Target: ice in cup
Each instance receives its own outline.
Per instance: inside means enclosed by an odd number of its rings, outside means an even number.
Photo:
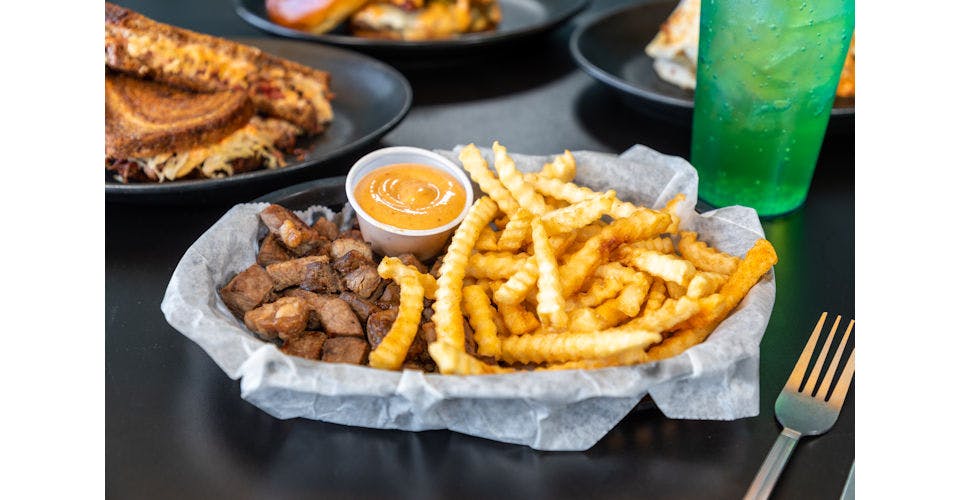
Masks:
[[[704,0],[701,5],[699,47],[691,155],[691,162],[698,170],[700,199],[713,206],[742,205],[752,207],[762,216],[774,216],[789,212],[801,206],[806,198],[830,115],[837,86],[854,27],[854,0]]]

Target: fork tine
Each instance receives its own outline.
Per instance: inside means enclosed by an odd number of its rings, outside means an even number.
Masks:
[[[823,378],[823,381],[815,396],[818,399],[825,400],[827,393],[832,381],[841,357],[845,349],[845,345],[854,325],[855,321],[851,320],[833,357],[830,365],[826,374]]]
[[[820,377],[822,367],[833,340],[833,339],[841,320],[841,316],[837,316],[825,342],[822,347],[814,366],[806,383],[804,386],[802,393],[809,396],[813,396],[813,390]]]
[[[843,371],[839,379],[828,403],[833,408],[838,411],[842,406],[855,370],[855,348],[851,354],[846,363]]]
[[[811,335],[784,388],[799,392],[799,387],[816,344],[823,326],[825,320],[827,316],[827,312],[823,312]]]

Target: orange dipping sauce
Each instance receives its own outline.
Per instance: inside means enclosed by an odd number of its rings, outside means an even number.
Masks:
[[[361,178],[355,187],[354,196],[361,209],[379,222],[403,229],[416,230],[432,229],[446,225],[457,218],[463,210],[466,202],[466,192],[460,182],[452,175],[438,168],[422,164],[404,163],[380,167]]]

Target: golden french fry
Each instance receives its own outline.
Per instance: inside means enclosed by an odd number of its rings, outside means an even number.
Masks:
[[[660,341],[662,337],[659,333],[629,328],[620,328],[595,332],[565,333],[540,333],[528,335],[507,337],[501,341],[502,358],[508,363],[519,362],[523,363],[562,362],[607,356],[628,348],[645,347]]]
[[[677,245],[681,256],[685,259],[689,260],[699,270],[712,272],[729,275],[736,269],[740,259],[710,247],[705,242],[697,240],[697,233],[693,232],[684,231],[680,233],[680,238]]]
[[[576,173],[576,164],[575,159],[569,150],[565,150],[563,154],[557,156],[550,162],[544,165],[538,175],[559,180],[564,182],[568,182],[572,181]]]
[[[572,332],[588,332],[603,330],[602,321],[593,308],[587,307],[581,307],[570,311],[569,316],[568,330]]]
[[[597,277],[592,280],[588,286],[586,292],[575,295],[572,300],[574,307],[594,307],[606,300],[617,296],[625,284],[618,279],[613,277]]]
[[[663,279],[658,277],[654,277],[653,282],[649,291],[647,297],[643,312],[644,315],[648,314],[655,310],[659,309],[667,298],[667,292],[665,283]]]
[[[647,346],[639,345],[621,350],[607,356],[596,358],[591,358],[560,363],[551,364],[543,368],[538,368],[537,371],[547,371],[581,369],[588,370],[619,366],[625,366],[644,363],[650,360],[649,356],[646,351]]]
[[[483,278],[497,280],[506,280],[521,269],[529,256],[525,253],[489,252],[487,253],[473,253],[469,258],[465,275],[476,278]]]
[[[526,241],[530,240],[530,223],[533,215],[521,207],[516,214],[510,218],[500,235],[497,245],[499,250],[504,251],[517,251]]]
[[[461,309],[463,281],[469,257],[481,229],[492,220],[497,210],[497,204],[489,197],[485,196],[476,201],[454,233],[442,262],[436,295],[436,300],[433,305],[434,313],[433,318],[436,328],[438,341],[446,342],[459,349],[464,349],[465,341]]]
[[[679,299],[679,298],[687,295],[687,287],[679,284],[672,281],[666,281],[665,283],[667,290],[667,294],[670,299]]]
[[[538,290],[536,298],[537,302],[536,311],[542,326],[548,330],[559,331],[567,326],[568,319],[563,306],[564,302],[561,292],[559,269],[545,229],[539,217],[535,217],[532,221],[531,229],[534,246],[534,255],[538,269]]]
[[[587,241],[561,268],[560,272],[565,298],[581,287],[586,277],[593,273],[596,268],[609,254],[612,249],[624,242],[650,238],[659,234],[671,223],[668,215],[644,208],[638,208],[630,216],[618,219],[606,226],[596,235]]]
[[[686,286],[696,273],[696,267],[688,261],[670,254],[662,254],[656,251],[644,250],[635,250],[621,262],[634,268],[662,278],[666,281]]]
[[[701,310],[700,302],[687,297],[682,297],[677,300],[671,299],[667,299],[663,302],[662,306],[628,322],[627,325],[640,329],[654,331],[668,331],[675,326],[685,321]]]
[[[675,250],[673,242],[669,237],[660,237],[637,241],[624,245],[617,250],[617,258],[622,258],[636,251],[643,250],[650,250],[665,254],[674,254]]]
[[[587,199],[547,213],[542,218],[543,224],[547,234],[553,235],[578,229],[586,226],[601,218],[603,214],[608,213],[617,193],[611,190],[598,197]]]
[[[400,302],[397,316],[389,331],[378,346],[369,355],[369,365],[373,367],[391,370],[396,370],[401,367],[419,327],[421,315],[423,309],[424,289],[417,277],[411,274],[404,274],[399,278],[400,290]]]
[[[717,291],[728,278],[726,274],[715,273],[707,271],[702,271],[697,273],[691,280],[687,289],[687,296],[694,298],[704,297]]]
[[[669,201],[666,204],[662,211],[671,214],[672,221],[666,232],[672,234],[676,234],[679,230],[680,219],[678,211],[679,211],[679,204],[687,198],[683,193],[678,193]]]
[[[651,285],[652,280],[649,279],[641,283],[633,283],[628,285],[623,288],[616,298],[617,309],[628,317],[633,317],[638,315]]]
[[[494,167],[498,174],[499,180],[507,189],[520,206],[535,215],[541,215],[546,212],[546,206],[542,196],[534,190],[532,186],[525,182],[521,173],[516,169],[514,161],[508,156],[506,148],[495,141],[492,147],[494,154]]]
[[[540,323],[535,314],[525,309],[522,305],[501,304],[497,303],[498,309],[505,326],[508,332],[512,335],[523,335],[533,331],[540,327]]]
[[[651,279],[649,275],[643,272],[634,270],[617,262],[613,261],[599,265],[593,274],[598,277],[606,279],[615,279],[623,284],[638,283],[642,283]]]
[[[493,174],[479,149],[473,143],[461,148],[459,158],[464,168],[475,182],[480,186],[481,190],[494,200],[501,210],[509,216],[515,213],[520,206],[504,185]]]
[[[378,266],[378,273],[382,278],[391,279],[399,283],[400,279],[404,276],[413,276],[418,279],[421,285],[424,289],[426,298],[433,300],[435,297],[437,289],[437,281],[432,275],[419,272],[414,266],[404,264],[399,258],[387,256],[383,258]]]
[[[473,332],[473,337],[477,344],[477,353],[482,356],[489,356],[498,357],[500,353],[500,343],[497,332],[497,325],[494,320],[495,309],[491,305],[488,297],[482,287],[474,285],[463,287],[463,305]]]
[[[703,342],[723,319],[734,309],[750,290],[777,262],[777,256],[771,244],[766,239],[759,239],[740,262],[727,281],[721,288],[719,293],[700,300],[701,311],[693,316],[685,323],[688,327],[672,335],[660,344],[649,349],[650,360],[664,359],[677,355],[692,346]],[[713,307],[703,307],[704,304],[709,304],[716,295],[720,298]]]
[[[509,373],[513,372],[513,369],[487,364],[448,344],[441,342],[433,342],[428,347],[428,351],[431,357],[436,363],[439,370],[442,374],[453,375],[483,375]]]
[[[479,251],[495,251],[499,250],[498,244],[499,234],[488,225],[483,228],[479,234],[474,248]]]
[[[524,301],[536,284],[539,277],[536,262],[533,257],[529,257],[527,261],[519,271],[508,279],[504,285],[495,291],[495,300],[498,305],[508,304],[515,305]],[[566,235],[558,235],[550,237],[550,244],[555,254],[560,254],[570,245],[575,235],[571,233]]]

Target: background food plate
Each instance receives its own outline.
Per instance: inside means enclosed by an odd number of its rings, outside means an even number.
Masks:
[[[465,35],[445,40],[411,41],[386,40],[358,37],[350,34],[346,26],[341,26],[327,33],[318,35],[291,29],[273,23],[266,14],[265,0],[234,0],[237,14],[253,26],[277,35],[348,47],[373,53],[414,54],[461,52],[465,50],[498,45],[507,42],[514,42],[543,33],[562,24],[587,6],[589,0],[499,0],[502,12],[502,22],[495,30]]]
[[[326,162],[335,160],[355,152],[379,139],[397,125],[407,113],[412,103],[412,89],[403,75],[389,66],[367,56],[348,50],[289,40],[256,38],[236,40],[260,48],[269,53],[329,72],[331,76],[331,87],[335,95],[332,104],[335,116],[331,125],[323,134],[303,139],[298,145],[306,150],[305,159],[299,160],[293,156],[287,156],[288,166],[279,169],[254,171],[223,178],[176,181],[160,183],[121,183],[113,180],[108,173],[106,183],[106,200],[112,202],[157,203],[180,203],[217,202],[242,196],[249,200],[249,192],[264,193],[281,186],[283,181],[308,174],[322,171]]]
[[[677,2],[673,0],[640,3],[601,14],[582,23],[572,35],[570,41],[570,50],[578,65],[591,76],[618,92],[628,104],[642,111],[681,125],[688,125],[692,123],[694,92],[680,87],[661,79],[653,69],[653,60],[643,51],[657,33],[660,27],[676,6]],[[854,98],[836,98],[831,115],[831,127],[852,124],[854,116]]]

